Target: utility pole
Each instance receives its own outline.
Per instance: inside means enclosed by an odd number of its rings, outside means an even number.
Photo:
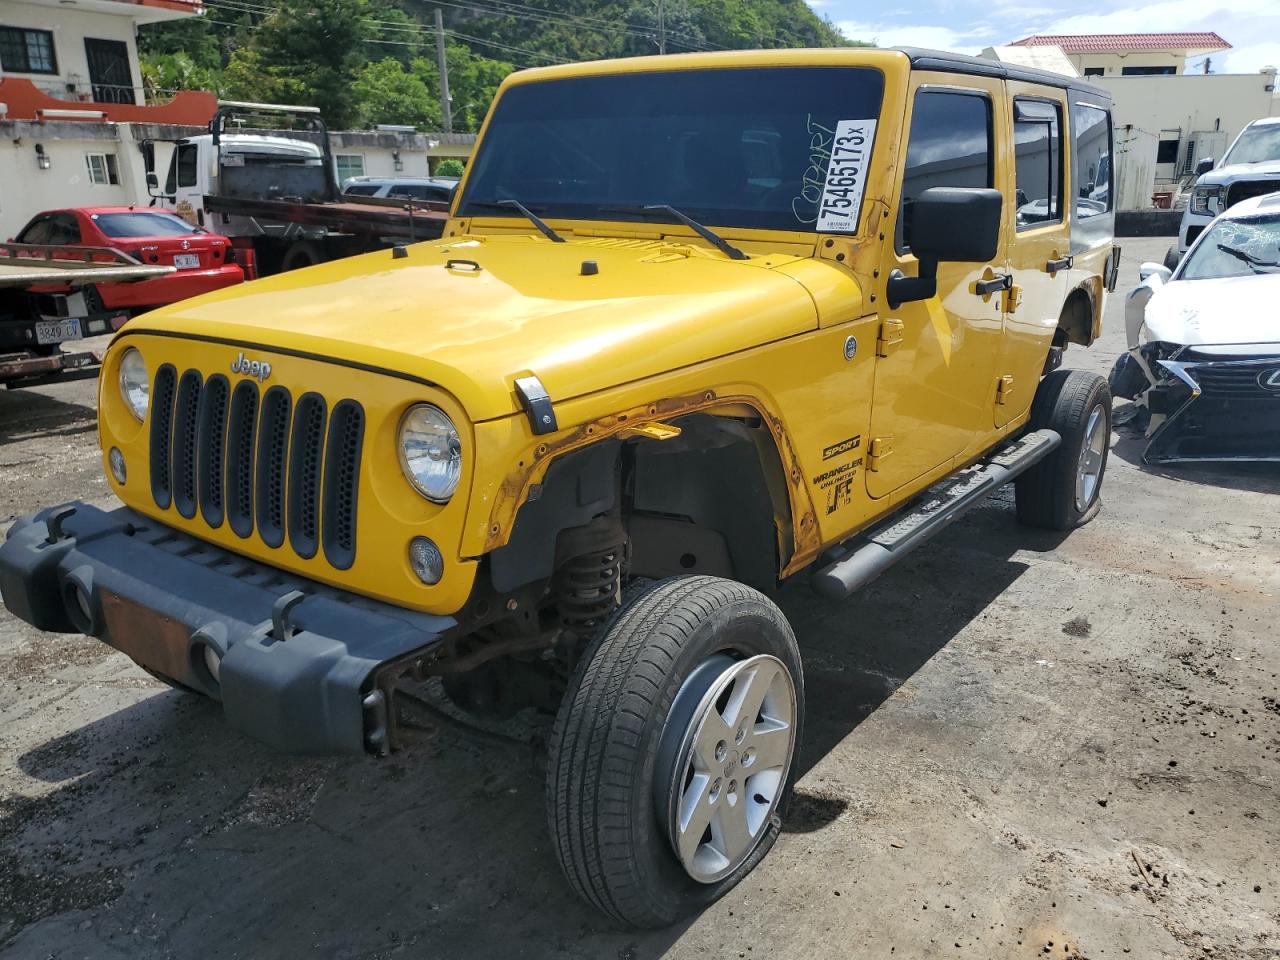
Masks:
[[[657,0],[657,14],[658,42],[659,54],[666,54],[666,40],[665,17],[664,0]]]
[[[434,12],[436,35],[436,43],[437,63],[440,80],[440,90],[444,131],[448,133],[452,132],[451,98],[449,88],[445,41],[442,13],[438,6]]]

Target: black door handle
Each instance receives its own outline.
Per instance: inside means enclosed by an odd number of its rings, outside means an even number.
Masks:
[[[976,281],[974,287],[976,295],[986,296],[1004,290],[1011,289],[1013,284],[1012,274],[1003,274],[987,280]]]
[[[1045,268],[1047,272],[1054,273],[1062,270],[1069,269],[1073,266],[1073,257],[1069,255],[1061,258],[1047,261]]]

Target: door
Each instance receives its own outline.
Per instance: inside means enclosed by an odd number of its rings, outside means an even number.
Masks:
[[[127,45],[124,41],[89,38],[85,38],[85,47],[93,98],[95,102],[127,104],[136,103]]]
[[[990,407],[995,362],[1001,335],[1000,294],[979,294],[975,284],[995,278],[1005,258],[1003,239],[994,264],[939,263],[935,297],[883,310],[873,394],[871,439],[868,445],[867,493],[873,498],[881,498],[948,465],[990,427]],[[931,186],[992,187],[1002,184],[998,155],[992,146],[1008,121],[997,105],[1001,102],[1002,82],[997,79],[922,73],[913,75],[909,112],[907,150],[897,204],[898,217],[895,236],[886,241],[881,282],[895,268],[912,277],[919,267],[904,239],[914,197]]]
[[[1015,203],[1013,236],[1009,246],[1009,269],[1014,285],[1003,297],[1004,332],[997,374],[993,425],[1001,428],[1028,411],[1062,310],[1071,276],[1072,259],[1068,219],[1065,212],[1067,174],[1066,147],[1068,140],[1066,91],[1009,81],[1008,87],[1012,97]]]

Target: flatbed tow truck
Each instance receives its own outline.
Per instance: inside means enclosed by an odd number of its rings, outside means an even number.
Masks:
[[[174,267],[143,264],[117,249],[101,247],[4,243],[0,245],[0,384],[7,388],[32,386],[53,381],[96,376],[105,348],[65,351],[65,345],[115,332],[128,318],[127,312],[119,310],[88,312],[82,291],[90,285],[108,282],[134,282],[172,273]]]
[[[154,140],[142,144],[149,192],[155,202],[193,223],[230,238],[249,279],[400,244],[439,238],[448,217],[448,204],[433,201],[343,196],[338,183],[327,130],[318,110],[312,107],[222,101],[205,134],[176,140],[163,184],[156,172]]]

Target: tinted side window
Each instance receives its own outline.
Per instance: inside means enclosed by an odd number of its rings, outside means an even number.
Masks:
[[[1017,230],[1062,221],[1061,192],[1062,148],[1061,139],[1061,107],[1057,104],[1039,100],[1014,98],[1015,120],[1016,188]]]
[[[68,214],[54,214],[50,219],[51,226],[49,243],[56,244],[79,244],[81,240],[81,234],[79,225],[75,218]]]
[[[192,187],[197,185],[198,146],[194,144],[183,144],[178,147],[177,160],[177,173],[178,187]]]
[[[1112,151],[1112,126],[1109,111],[1075,102],[1071,108],[1074,149],[1074,214],[1077,219],[1084,219],[1112,210],[1114,202]]]
[[[50,243],[51,226],[49,217],[45,216],[33,221],[17,238],[17,243],[44,244]]]
[[[991,119],[991,102],[985,95],[945,91],[921,90],[916,93],[911,123],[896,235],[898,252],[905,252],[904,231],[910,222],[912,205],[921,192],[934,186],[991,187],[993,183]]]

